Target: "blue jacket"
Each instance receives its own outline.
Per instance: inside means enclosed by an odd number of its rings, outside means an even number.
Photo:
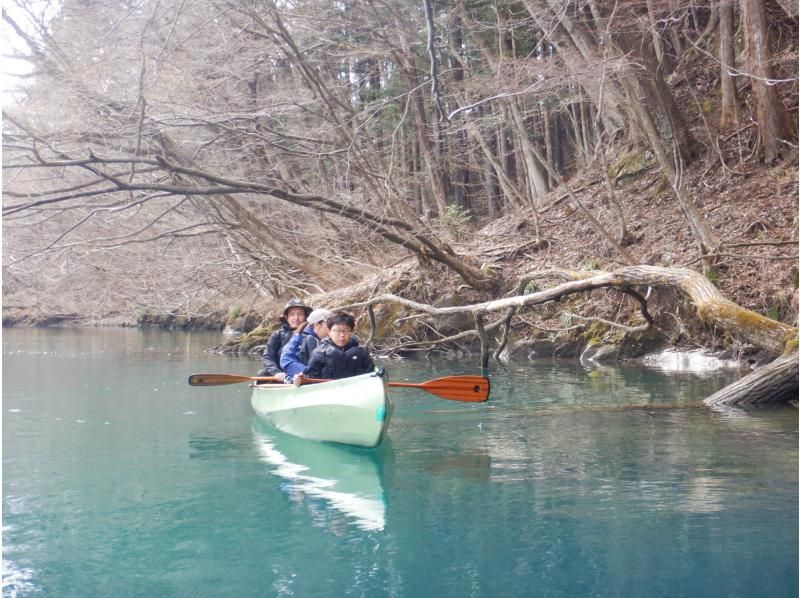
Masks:
[[[259,375],[268,375],[273,376],[281,372],[280,362],[281,352],[283,348],[290,340],[294,332],[292,328],[287,323],[283,323],[280,328],[271,335],[262,356],[263,368],[259,371]]]
[[[307,325],[305,329],[298,334],[294,334],[290,340],[284,347],[281,353],[280,360],[280,367],[287,375],[291,376],[303,372],[309,360],[311,354],[318,345],[320,341],[319,337],[314,333],[312,325]]]
[[[350,342],[345,347],[340,348],[332,342],[329,338],[325,338],[312,354],[308,364],[303,373],[309,378],[337,379],[349,377],[372,372],[375,370],[375,365],[369,353],[365,348],[360,346],[355,338],[351,338]]]

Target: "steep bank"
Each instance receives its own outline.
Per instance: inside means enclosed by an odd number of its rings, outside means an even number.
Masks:
[[[704,195],[703,211],[720,236],[732,247],[717,257],[708,277],[728,299],[761,314],[796,326],[797,320],[797,273],[795,232],[797,224],[796,171],[788,164],[762,169],[734,181],[722,170],[710,171],[708,165],[697,161],[689,173],[693,185],[711,188],[714,192]],[[538,351],[563,356],[578,356],[589,344],[609,343],[622,345],[620,357],[634,357],[658,347],[703,345],[754,362],[762,359],[754,348],[700,324],[682,296],[674,293],[658,293],[651,298],[650,307],[656,320],[656,330],[645,335],[627,334],[597,321],[585,322],[580,318],[601,318],[625,324],[637,319],[637,311],[630,301],[612,293],[597,290],[586,297],[577,297],[541,308],[521,311],[511,328],[521,351],[529,351],[524,343],[539,340]],[[584,270],[618,267],[608,245],[584,222],[576,221],[567,201],[556,191],[540,212],[551,236],[547,248],[532,248],[529,235],[530,213],[497,220],[456,245],[458,250],[475,256],[481,265],[504,273],[509,293],[513,293],[515,278],[527,272],[557,268]],[[658,172],[646,172],[617,189],[618,198],[631,218],[636,237],[629,250],[642,255],[642,262],[670,266],[697,266],[695,246],[689,241],[684,221],[677,207],[669,219],[661,220],[646,217],[656,202],[663,211],[669,200],[652,191],[659,181]],[[443,269],[409,259],[390,270],[337,293],[309,296],[310,304],[332,307],[360,302],[380,293],[391,293],[431,305],[448,296],[468,304],[486,300],[488,295],[464,288],[459,278]],[[375,343],[388,351],[414,340],[432,339],[428,322],[392,324],[408,313],[385,311]],[[264,327],[242,340],[230,340],[219,349],[246,352],[258,347],[277,321],[278,305],[268,314]],[[586,172],[582,181],[572,181],[588,201],[598,180]],[[435,349],[452,353],[476,350],[474,339]],[[369,335],[366,315],[360,319],[362,335]],[[540,288],[532,282],[527,292]]]
[[[691,187],[701,192],[703,214],[727,246],[715,259],[709,277],[725,296],[746,308],[790,324],[797,324],[797,170],[788,160],[773,167],[761,166],[740,177],[715,167],[715,156],[710,155],[695,162],[686,174]],[[538,215],[547,232],[547,247],[531,245],[531,212],[525,212],[501,218],[476,231],[458,230],[451,242],[458,252],[471,256],[483,267],[504,273],[507,294],[512,293],[518,275],[554,267],[575,270],[610,269],[619,265],[613,252],[601,236],[571,208],[562,190],[556,189],[543,203]],[[53,313],[52,303],[24,306],[16,295],[4,298],[4,325],[100,325],[157,326],[169,329],[227,329],[244,333],[255,330],[263,319],[265,325],[241,341],[227,341],[222,350],[249,351],[260,344],[276,323],[284,297],[248,311],[220,310],[200,315],[138,312],[127,314],[112,310],[107,313]],[[618,183],[616,194],[634,238],[628,250],[646,264],[698,267],[696,246],[692,243],[683,217],[667,192],[659,189],[661,179],[658,171],[647,169]],[[565,314],[625,322],[636,316],[630,303],[605,292],[595,292],[591,296],[520,313],[513,329],[519,340],[555,340],[555,354],[576,355],[588,344],[620,337],[619,332],[592,322],[585,325]],[[392,293],[427,304],[448,297],[467,303],[490,299],[490,295],[464,288],[459,278],[443,268],[410,257],[355,285],[306,298],[311,305],[335,307],[363,301],[377,294]],[[690,343],[747,353],[748,348],[695,324],[681,297],[664,295],[652,303],[661,333],[653,343],[670,347]],[[430,340],[429,323],[407,321],[399,325],[392,322],[405,314],[384,312],[376,344],[392,348],[401,339]],[[588,170],[568,183],[584,201],[591,202],[602,182],[602,172]],[[613,231],[615,217],[610,204],[599,202],[597,217]],[[446,351],[473,351],[474,341],[441,348]],[[651,218],[654,205],[665,218]],[[627,339],[630,344],[643,347],[651,344]],[[367,320],[363,313],[359,325],[364,328]]]

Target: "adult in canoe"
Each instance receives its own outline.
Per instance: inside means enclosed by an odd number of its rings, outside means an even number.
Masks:
[[[282,350],[280,360],[280,366],[285,374],[285,381],[290,383],[293,376],[303,372],[307,365],[313,352],[322,340],[328,337],[329,331],[327,319],[334,314],[329,310],[320,308],[313,311],[309,314],[305,326],[301,326],[301,330],[295,333]]]
[[[268,341],[262,357],[263,367],[257,372],[257,376],[274,376],[282,382],[285,376],[280,366],[280,358],[282,349],[290,340],[295,330],[305,322],[312,309],[299,299],[292,299],[286,305],[280,318],[281,322],[281,327],[271,335]]]
[[[322,342],[312,354],[308,364],[304,371],[294,376],[292,381],[296,385],[302,385],[305,378],[330,379],[340,379],[372,372],[375,370],[375,365],[368,351],[359,345],[357,340],[353,336],[355,321],[352,315],[344,312],[337,312],[328,319],[329,336]]]

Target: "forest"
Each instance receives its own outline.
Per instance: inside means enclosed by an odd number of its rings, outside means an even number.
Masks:
[[[789,0],[589,0],[307,1],[65,0],[58,2],[11,0],[3,14],[4,34],[14,41],[5,61],[19,64],[3,106],[3,325],[64,323],[210,325],[248,332],[228,344],[243,351],[262,343],[286,300],[297,296],[317,305],[355,309],[370,345],[384,352],[480,351],[482,365],[546,338],[566,357],[591,345],[617,346],[617,357],[637,356],[649,346],[691,344],[724,350],[762,366],[707,400],[708,404],[753,404],[796,399],[798,286],[798,6]]]

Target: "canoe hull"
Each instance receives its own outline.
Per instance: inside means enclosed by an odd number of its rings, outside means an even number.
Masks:
[[[281,431],[303,438],[371,448],[380,445],[388,427],[393,408],[388,393],[387,383],[384,377],[372,373],[319,384],[308,384],[298,387],[277,384],[254,386],[251,401],[252,407],[259,417]]]

